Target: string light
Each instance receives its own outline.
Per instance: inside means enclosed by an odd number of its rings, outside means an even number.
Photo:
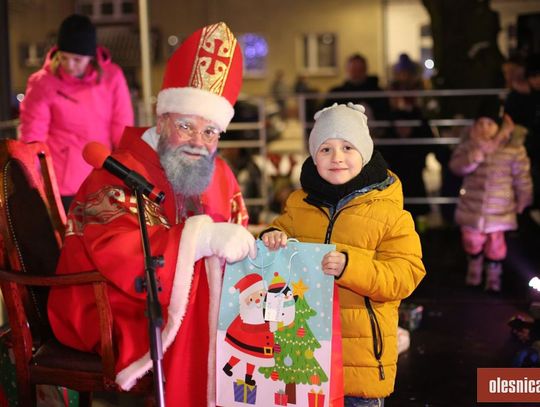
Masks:
[[[536,277],[533,277],[529,282],[529,287],[530,287],[540,292],[540,278]]]

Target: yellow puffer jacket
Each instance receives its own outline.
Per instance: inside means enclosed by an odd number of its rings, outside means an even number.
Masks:
[[[403,210],[403,196],[400,182],[393,173],[394,182],[383,190],[372,190],[351,200],[331,220],[328,209],[305,202],[306,194],[303,190],[294,191],[287,201],[285,211],[270,226],[281,230],[289,236],[304,242],[327,242],[336,244],[338,251],[347,253],[348,261],[345,269],[338,281],[342,324],[345,395],[372,398],[385,397],[392,393],[396,374],[398,308],[401,300],[410,295],[425,275],[425,269],[421,259],[421,245],[410,214]],[[376,356],[369,311],[366,303],[370,304],[382,335],[382,352],[380,357],[384,378],[380,376],[381,368]],[[376,334],[377,347],[381,347],[381,341]],[[325,240],[328,231],[329,237]]]

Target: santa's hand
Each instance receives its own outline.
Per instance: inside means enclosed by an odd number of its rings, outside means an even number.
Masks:
[[[232,263],[243,259],[248,255],[252,258],[256,257],[257,251],[254,236],[240,225],[222,222],[220,223],[207,223],[201,229],[197,244],[197,258],[203,257],[216,256],[225,259],[227,262]]]

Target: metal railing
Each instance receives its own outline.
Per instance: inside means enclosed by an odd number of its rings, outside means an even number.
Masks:
[[[322,101],[330,99],[335,100],[342,99],[344,103],[351,99],[372,99],[383,98],[387,99],[396,98],[414,97],[419,99],[434,98],[465,97],[497,96],[502,100],[506,97],[508,90],[504,89],[462,89],[458,90],[433,90],[387,91],[307,93],[294,95],[299,111],[299,119],[305,132],[310,130],[315,122],[308,120],[306,113],[306,102],[311,100]],[[374,137],[374,145],[389,146],[420,145],[456,145],[461,141],[460,137],[441,136],[441,133],[448,133],[448,131],[440,132],[441,128],[449,129],[459,127],[469,127],[475,121],[471,118],[438,118],[423,120],[370,120],[368,125],[371,129],[399,127],[419,127],[427,124],[431,128],[434,138],[406,138]],[[457,203],[457,197],[451,196],[430,196],[426,197],[405,197],[405,203],[413,205],[444,205]]]
[[[231,148],[244,148],[257,149],[262,157],[267,157],[267,138],[266,117],[265,98],[251,98],[250,102],[256,104],[258,113],[256,122],[233,122],[228,125],[227,132],[256,130],[259,135],[257,139],[253,140],[220,140],[218,146],[220,150]],[[262,207],[265,211],[268,207],[269,203],[268,190],[269,181],[265,166],[262,166],[261,171],[260,189],[261,193],[259,197],[245,197],[244,200],[248,207],[253,206]]]
[[[313,127],[313,122],[306,117],[306,102],[312,100],[320,101],[330,99],[337,100],[341,99],[345,102],[349,99],[363,99],[413,97],[421,99],[432,98],[467,97],[496,96],[502,99],[506,96],[507,90],[503,89],[463,89],[459,90],[432,90],[349,92],[292,94],[287,99],[295,99],[298,109],[298,119],[305,134]],[[462,128],[470,126],[474,121],[470,118],[434,118],[426,120],[372,120],[368,123],[371,129],[398,127],[402,126],[417,127],[427,124],[433,131],[434,138],[374,138],[374,144],[384,146],[424,145],[454,145],[460,142],[460,137],[446,135],[449,129],[458,127]],[[234,122],[229,125],[228,131],[256,131],[258,135],[257,139],[243,140],[220,140],[219,149],[238,148],[257,149],[262,157],[267,157],[267,118],[266,105],[271,96],[251,97],[248,102],[257,106],[258,120],[253,122]],[[269,202],[268,194],[270,183],[266,168],[263,164],[260,169],[261,173],[261,196],[246,198],[246,205],[251,206],[260,206],[268,210]],[[441,196],[429,196],[427,197],[405,197],[406,204],[422,204],[439,205],[454,204],[458,201],[456,197]],[[0,136],[4,138],[9,131],[11,137],[16,134],[16,129],[19,123],[18,119],[0,122]]]

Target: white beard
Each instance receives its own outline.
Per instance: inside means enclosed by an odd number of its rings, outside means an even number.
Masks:
[[[258,325],[264,323],[263,311],[262,307],[263,303],[262,300],[259,304],[253,303],[251,305],[247,305],[242,303],[240,305],[240,309],[239,311],[240,317],[244,323],[252,325]]]
[[[172,186],[175,193],[184,196],[195,196],[201,194],[209,185],[213,175],[214,169],[214,161],[216,154],[211,154],[204,148],[191,147],[188,145],[183,145],[179,147],[172,147],[168,145],[166,138],[162,137],[158,144],[158,153],[160,160],[162,166],[168,179]],[[200,159],[193,161],[183,155],[182,151],[204,154]]]

